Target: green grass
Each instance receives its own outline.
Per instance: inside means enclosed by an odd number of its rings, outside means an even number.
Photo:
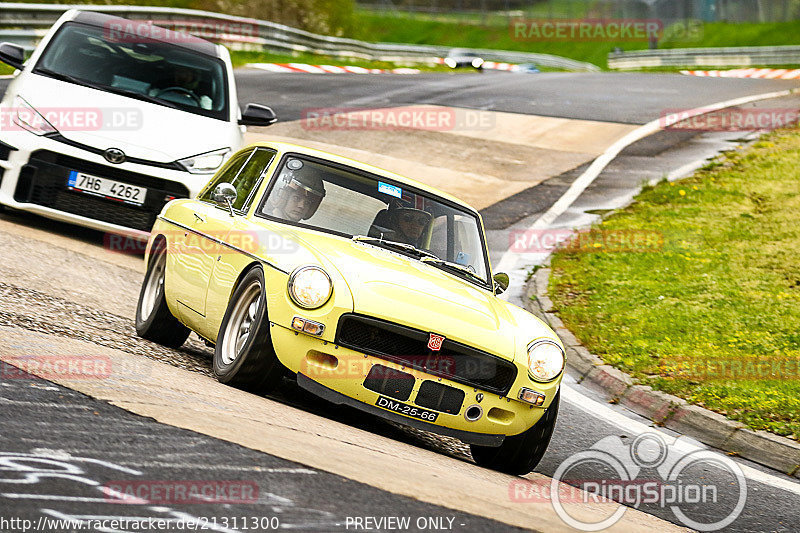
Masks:
[[[771,133],[748,149],[725,154],[688,179],[645,188],[633,204],[602,221],[599,230],[645,230],[661,233],[664,245],[658,252],[602,252],[602,246],[589,252],[562,250],[553,256],[550,292],[561,319],[595,355],[657,389],[671,393],[756,428],[800,439],[800,233],[800,169],[800,133],[794,130]],[[794,360],[794,368],[784,366],[762,377],[749,362],[783,363]],[[691,371],[691,364],[728,364],[712,372]]]
[[[236,51],[231,53],[232,61],[235,68],[243,66],[249,63],[297,63],[320,64],[339,66],[357,66],[365,68],[391,69],[398,68],[414,68],[424,71],[448,71],[452,70],[443,65],[434,65],[398,63],[344,58],[336,58],[324,55],[304,54],[291,55],[285,54],[277,54],[265,52],[250,52]],[[465,72],[469,69],[459,69],[458,72]]]
[[[11,74],[14,72],[14,68],[7,65],[3,63],[0,63],[0,75],[6,75]]]
[[[436,17],[398,13],[385,13],[357,10],[354,16],[357,22],[355,31],[349,36],[373,42],[390,42],[439,45],[457,47],[498,49],[552,54],[592,63],[606,69],[608,53],[618,46],[625,51],[647,49],[649,43],[640,41],[616,42],[581,42],[559,41],[530,42],[515,39],[509,30],[509,21],[506,17],[494,16],[487,17],[450,15]],[[674,25],[665,29],[665,35],[659,44],[659,48],[787,45],[800,44],[800,20],[783,23],[715,23],[692,25]],[[545,16],[547,13],[537,13],[525,17]]]

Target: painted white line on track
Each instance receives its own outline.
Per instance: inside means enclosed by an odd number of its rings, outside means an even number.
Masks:
[[[668,435],[660,429],[635,420],[603,404],[585,396],[580,391],[576,389],[576,385],[564,383],[561,388],[563,399],[579,409],[598,419],[602,420],[624,429],[628,432],[633,432],[637,434],[656,431]],[[737,462],[747,479],[800,495],[800,482],[795,482],[787,478],[783,478],[763,472],[740,462]],[[711,448],[688,437],[684,437],[675,442],[676,449],[682,452],[687,453]]]

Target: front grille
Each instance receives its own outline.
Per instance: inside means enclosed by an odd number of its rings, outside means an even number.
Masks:
[[[189,196],[188,189],[180,183],[91,162],[45,150],[39,150],[32,154],[28,164],[23,167],[14,196],[17,202],[32,203],[97,220],[145,231],[150,230],[163,206],[170,198],[185,198]],[[147,195],[143,206],[135,206],[70,190],[66,186],[69,175],[72,170],[148,188]]]
[[[363,384],[364,387],[375,392],[401,401],[405,401],[409,398],[415,382],[414,377],[410,374],[398,371],[382,365],[374,365],[371,369]]]
[[[465,398],[465,393],[461,390],[431,381],[427,380],[422,383],[415,399],[414,403],[422,407],[451,414],[458,414]]]
[[[7,144],[0,141],[0,160],[7,161],[10,157],[10,152],[17,149],[12,146]],[[2,170],[0,168],[0,173]]]
[[[445,340],[439,352],[432,352],[427,348],[429,333],[374,318],[351,314],[344,314],[338,324],[336,341],[339,345],[410,367],[438,376],[504,396],[508,392],[516,377],[516,367],[510,362],[449,339]]]

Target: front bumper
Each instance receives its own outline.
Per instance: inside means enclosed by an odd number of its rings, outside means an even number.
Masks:
[[[298,383],[304,388],[336,403],[343,403],[385,418],[433,432],[455,437],[471,443],[498,447],[505,437],[522,433],[531,427],[539,420],[557,392],[560,379],[548,384],[533,383],[527,376],[527,372],[518,372],[515,380],[506,396],[484,390],[381,358],[344,347],[332,341],[301,334],[273,322],[270,331],[275,351],[281,363],[298,376]],[[438,413],[435,421],[429,422],[378,405],[380,398],[388,398],[411,408],[419,408]],[[541,408],[515,399],[521,387],[531,388],[545,395],[546,400]],[[391,374],[385,386],[376,386],[370,380],[373,370],[377,370],[379,375]],[[481,416],[472,420],[468,418],[467,411],[476,405],[480,408]],[[431,400],[430,390],[438,391],[444,397],[456,398],[448,401]],[[396,375],[404,376],[403,391],[389,382]]]
[[[353,407],[379,417],[427,431],[457,438],[466,443],[494,447],[500,446],[505,438],[503,434],[485,434],[476,432],[452,429],[408,417],[371,405],[366,404],[324,386],[301,373],[297,373],[297,382],[300,387],[326,400],[339,405],[345,405]]]
[[[26,132],[5,132],[0,138],[0,142],[15,147],[0,156],[0,204],[61,221],[68,222],[106,232],[145,238],[165,203],[171,199],[195,196],[209,176],[198,177],[181,171],[140,164],[126,163],[111,166],[103,157],[44,136],[38,137]],[[71,190],[65,185],[72,170],[145,188],[149,191],[142,206],[136,206]]]

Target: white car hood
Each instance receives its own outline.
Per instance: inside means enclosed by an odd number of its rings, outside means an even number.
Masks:
[[[74,110],[98,110],[103,114],[104,122],[112,117],[122,122],[122,126],[85,126],[75,123],[70,127],[65,125],[58,130],[68,139],[102,149],[119,148],[129,156],[160,162],[170,162],[222,148],[238,149],[242,143],[242,135],[237,124],[195,114],[123,96],[38,75],[32,75],[20,88],[18,95],[39,111],[44,110],[66,110],[69,116],[76,117],[83,113],[69,113]],[[131,119],[125,119],[125,112],[131,112]]]

